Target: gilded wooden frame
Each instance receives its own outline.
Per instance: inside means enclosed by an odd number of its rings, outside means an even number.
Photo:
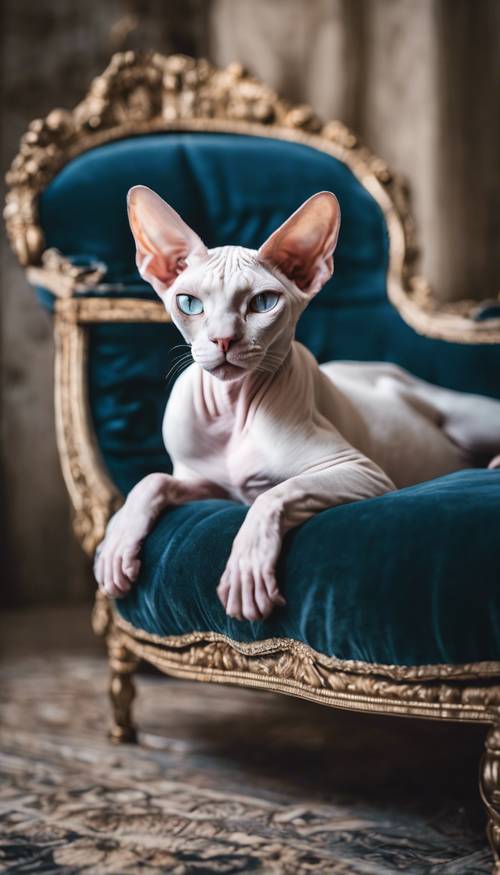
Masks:
[[[7,176],[8,190],[4,215],[11,244],[32,283],[46,287],[56,294],[55,330],[56,344],[55,385],[57,439],[64,477],[73,504],[75,533],[90,556],[103,536],[108,519],[123,500],[102,463],[91,422],[87,393],[88,325],[98,322],[169,321],[161,303],[141,299],[78,296],[91,288],[107,291],[99,265],[88,270],[71,265],[55,250],[46,250],[38,216],[38,196],[63,165],[89,148],[135,134],[169,130],[212,131],[249,134],[299,142],[341,159],[379,203],[387,222],[390,244],[388,296],[405,320],[419,333],[461,343],[500,343],[500,318],[478,321],[474,317],[487,302],[467,301],[441,305],[417,270],[417,251],[406,182],[360,144],[355,134],[338,121],[322,122],[308,106],[292,106],[234,64],[221,71],[204,60],[128,52],[114,56],[105,72],[94,80],[86,97],[73,111],[56,110],[30,124]],[[327,658],[301,643],[287,639],[271,639],[244,646],[219,634],[198,632],[167,639],[136,629],[124,621],[101,595],[97,596],[93,617],[95,632],[107,635],[111,670],[110,694],[113,706],[112,740],[118,742],[136,739],[130,711],[134,693],[132,676],[138,661],[143,658],[171,676],[274,690],[331,706],[377,713],[491,723],[481,769],[481,793],[489,815],[488,833],[495,859],[495,871],[500,872],[500,663],[406,667],[368,664]]]

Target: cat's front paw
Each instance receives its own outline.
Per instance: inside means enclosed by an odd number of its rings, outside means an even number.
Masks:
[[[162,473],[154,473],[148,475],[136,484],[129,494],[122,508],[113,516],[108,525],[104,540],[97,548],[94,565],[94,573],[101,590],[111,598],[123,597],[130,590],[130,586],[138,577],[141,565],[139,556],[143,542],[153,526],[159,514],[168,502],[169,490],[174,482],[172,476]]]
[[[488,466],[488,469],[493,470],[500,469],[500,455],[495,456],[490,462]]]
[[[108,526],[105,538],[97,548],[94,563],[94,573],[101,591],[110,598],[119,598],[124,596],[128,593],[140,570],[140,562],[139,555],[146,532],[145,521],[139,519],[131,520],[124,506],[111,520]]]
[[[277,586],[275,572],[275,568],[282,544],[281,520],[271,514],[261,513],[254,503],[234,541],[231,553],[217,590],[219,598],[229,616],[241,620],[246,619],[251,621],[262,620],[269,616],[275,606],[282,606],[286,603]]]

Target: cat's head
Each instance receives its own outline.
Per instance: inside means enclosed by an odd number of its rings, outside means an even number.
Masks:
[[[235,246],[207,249],[200,238],[160,196],[143,185],[130,189],[128,197],[129,220],[136,244],[136,260],[140,274],[157,292],[174,322],[191,348],[193,359],[217,378],[225,380],[238,379],[255,370],[274,372],[284,359],[294,336],[297,320],[309,301],[322,287],[333,273],[333,256],[340,224],[340,210],[337,199],[331,192],[321,192],[312,196],[256,250]]]

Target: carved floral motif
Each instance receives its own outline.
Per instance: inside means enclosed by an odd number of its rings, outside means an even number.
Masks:
[[[113,625],[123,635],[129,649],[169,673],[205,680],[225,679],[241,684],[276,689],[325,703],[378,711],[390,710],[396,713],[428,714],[433,708],[436,716],[452,716],[456,719],[492,719],[500,714],[500,663],[481,663],[458,666],[446,665],[408,667],[404,666],[372,665],[360,661],[342,660],[322,655],[303,643],[290,639],[270,638],[248,644],[241,644],[217,633],[199,632],[168,638],[155,635],[136,629],[113,612]],[[481,683],[488,678],[490,684]]]

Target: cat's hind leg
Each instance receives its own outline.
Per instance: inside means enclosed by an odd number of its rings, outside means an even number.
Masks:
[[[471,464],[480,467],[500,467],[500,401],[488,397],[449,390],[433,386],[419,380],[415,390],[420,398],[429,400],[441,415],[440,426],[449,439],[459,447]]]
[[[451,442],[461,450],[465,464],[475,467],[500,468],[500,401],[489,397],[446,389],[427,382],[392,363],[331,362],[321,366],[321,370],[336,384],[342,388],[342,379],[376,388],[382,385],[392,387],[396,394],[442,431]]]
[[[398,386],[398,393],[412,406],[441,429],[448,439],[460,449],[467,463],[476,467],[500,467],[500,401],[490,397],[447,389],[431,384],[398,367],[385,364],[386,374],[381,373],[382,379],[389,380]]]

